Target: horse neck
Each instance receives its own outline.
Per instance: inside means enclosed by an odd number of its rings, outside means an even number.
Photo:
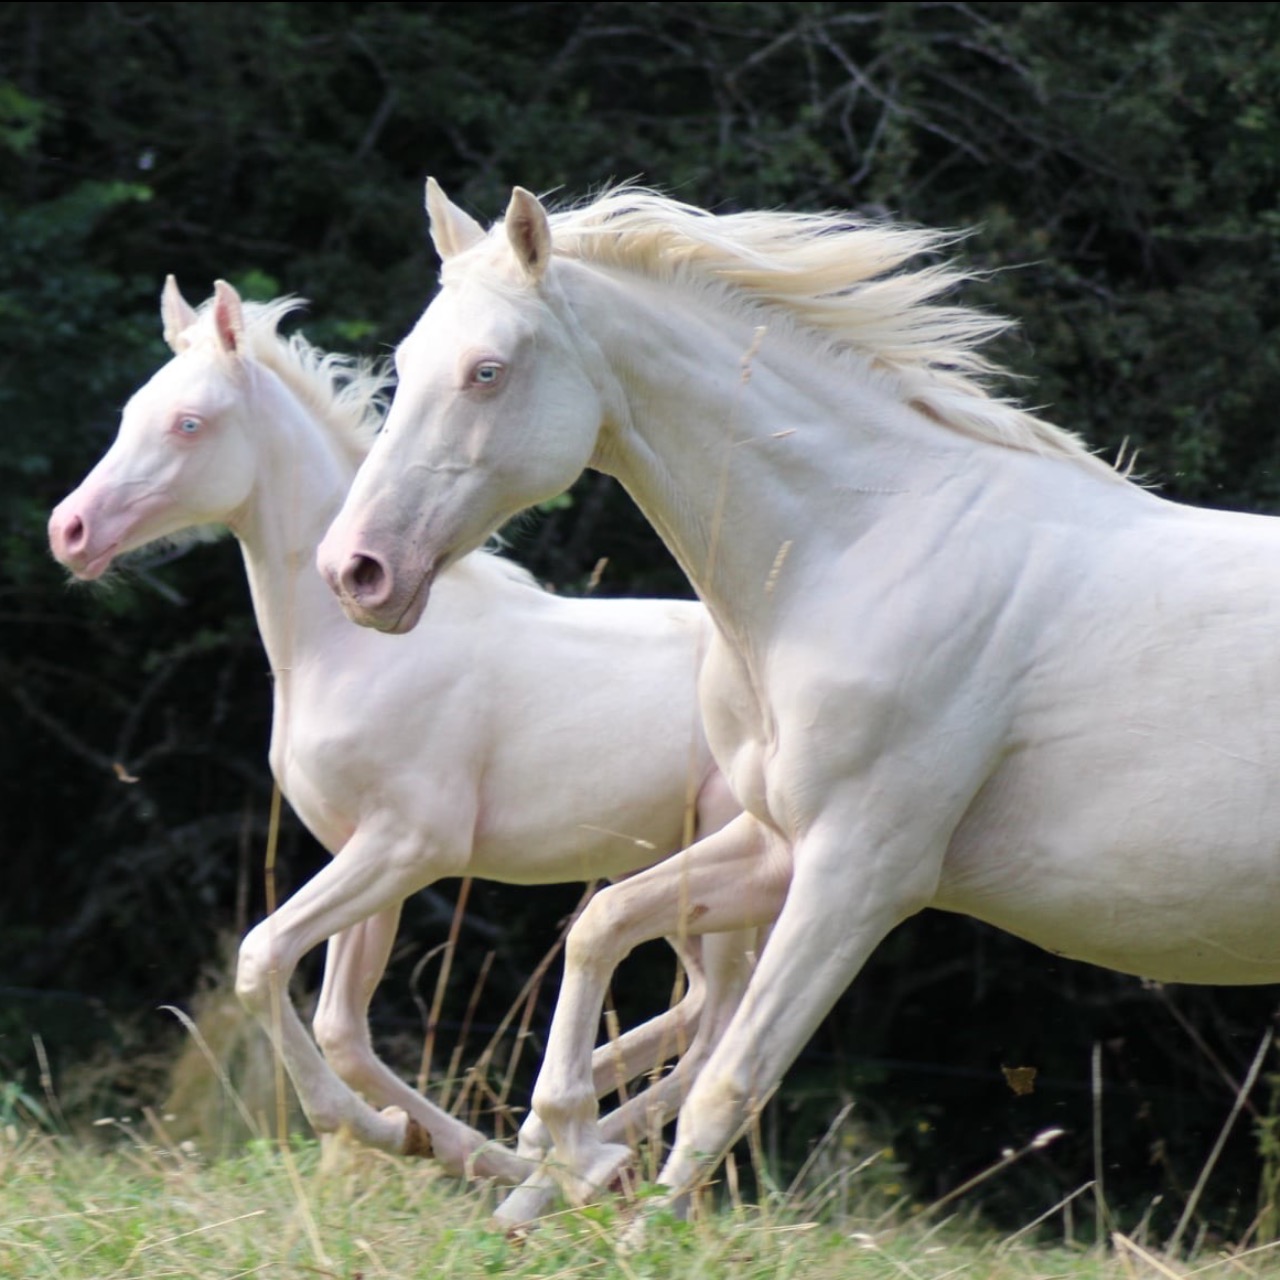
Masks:
[[[753,319],[714,314],[708,303],[690,295],[688,306],[673,307],[669,287],[610,279],[605,273],[579,270],[569,291],[573,314],[610,372],[603,378],[608,417],[593,464],[617,476],[654,524],[726,634],[747,649],[765,614],[782,600],[804,559],[818,545],[848,548],[872,525],[895,495],[934,489],[971,470],[974,445],[899,404],[868,372],[860,378],[855,360],[824,360],[782,325],[762,334]]]
[[[241,545],[258,626],[281,693],[288,684],[279,679],[334,633],[351,627],[315,567],[315,552],[324,532],[338,511],[357,470],[357,458],[269,372],[256,366],[251,367],[252,418],[259,448],[257,479],[249,500],[230,523]]]

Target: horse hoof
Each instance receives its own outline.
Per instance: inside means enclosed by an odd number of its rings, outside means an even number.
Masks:
[[[496,1209],[493,1216],[495,1225],[513,1239],[524,1239],[533,1225],[551,1209],[559,1194],[556,1182],[545,1170],[539,1170],[510,1192]]]
[[[618,1252],[624,1256],[637,1253],[644,1249],[648,1241],[651,1222],[658,1213],[668,1213],[680,1221],[687,1220],[690,1210],[690,1198],[687,1194],[680,1196],[665,1196],[640,1202],[633,1198],[629,1208],[630,1220],[626,1222],[617,1242]]]
[[[619,1253],[625,1256],[637,1253],[643,1250],[647,1244],[648,1228],[648,1217],[643,1213],[637,1213],[635,1217],[626,1225],[618,1241],[617,1246]]]
[[[562,1175],[561,1184],[570,1203],[579,1207],[595,1202],[603,1195],[619,1194],[632,1199],[637,1183],[633,1151],[628,1147],[612,1144],[602,1147],[594,1160],[583,1170]]]
[[[400,1154],[406,1157],[428,1159],[434,1156],[434,1145],[430,1134],[416,1119],[397,1107],[388,1107],[380,1114],[389,1119],[398,1119],[403,1118],[404,1130],[400,1146]]]
[[[633,1161],[627,1160],[617,1171],[606,1188],[607,1193],[621,1197],[628,1201],[635,1201],[640,1181]]]

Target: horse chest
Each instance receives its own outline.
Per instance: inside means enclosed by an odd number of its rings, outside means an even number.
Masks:
[[[769,810],[766,765],[771,734],[766,706],[759,696],[745,662],[716,633],[701,672],[698,690],[708,745],[734,796],[746,811],[762,821],[773,823]]]

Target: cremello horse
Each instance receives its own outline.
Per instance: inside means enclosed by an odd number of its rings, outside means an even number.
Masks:
[[[794,864],[791,890],[742,1004],[686,1101],[662,1180],[677,1200],[725,1150],[880,940],[897,922],[927,906],[969,914],[1065,955],[1164,981],[1274,983],[1280,967],[1280,520],[1177,506],[1127,481],[1063,431],[984,391],[981,345],[1002,323],[937,298],[964,275],[948,267],[900,268],[947,237],[833,215],[712,214],[627,188],[550,220],[535,197],[517,188],[503,222],[488,234],[428,184],[433,236],[444,260],[443,287],[397,355],[402,379],[386,424],[321,550],[320,564],[354,619],[392,631],[413,627],[442,573],[511,512],[562,489],[587,465],[619,476],[672,549],[718,623],[700,689],[710,745],[746,814],[670,863],[598,896],[570,941],[561,1001],[534,1102],[587,1193],[622,1155],[595,1134],[589,1048],[604,975],[640,933],[738,927],[760,920],[747,887]],[[625,923],[640,894],[648,894],[642,929]]]
[[[377,1148],[437,1156],[448,1170],[516,1182],[536,1166],[427,1102],[376,1058],[369,1039],[366,1008],[389,955],[403,898],[437,879],[468,875],[527,885],[628,875],[679,848],[691,812],[701,830],[714,830],[737,811],[706,749],[696,710],[695,680],[710,628],[703,608],[688,602],[566,599],[542,592],[522,569],[487,553],[465,557],[441,578],[430,624],[405,641],[350,626],[313,566],[319,537],[338,509],[381,418],[384,377],[275,332],[291,301],[248,307],[223,283],[200,316],[182,300],[171,277],[162,300],[165,336],[177,355],[131,398],[111,451],[50,517],[50,541],[57,558],[81,578],[96,578],[123,552],[198,524],[227,524],[239,539],[275,684],[271,768],[294,808],[335,859],[243,941],[236,990],[269,1033],[279,1017],[281,1052],[307,1114],[319,1132],[343,1128]],[[746,939],[723,936],[704,946],[706,988],[694,963],[686,1001],[599,1054],[596,1072],[603,1092],[687,1047],[676,1070],[613,1114],[607,1126],[620,1139],[670,1112],[746,981]],[[272,1008],[301,955],[333,937],[314,1029],[338,1075],[328,1068],[287,1000]],[[389,1111],[374,1112],[343,1081]]]

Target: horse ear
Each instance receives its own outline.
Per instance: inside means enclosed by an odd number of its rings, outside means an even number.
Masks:
[[[530,283],[536,284],[544,275],[550,260],[552,249],[551,231],[546,211],[536,196],[523,188],[515,187],[505,217],[505,225],[510,243]]]
[[[482,226],[468,214],[448,199],[443,190],[433,177],[427,177],[425,204],[429,219],[431,237],[441,259],[446,260],[484,239],[486,234]]]
[[[174,276],[170,273],[166,278],[161,298],[161,313],[164,341],[177,354],[186,349],[190,342],[183,337],[184,332],[197,322],[197,314],[181,295]]]
[[[226,353],[234,355],[242,354],[245,340],[245,326],[242,300],[237,291],[227,282],[219,280],[215,282],[214,307],[214,329],[220,346]]]

